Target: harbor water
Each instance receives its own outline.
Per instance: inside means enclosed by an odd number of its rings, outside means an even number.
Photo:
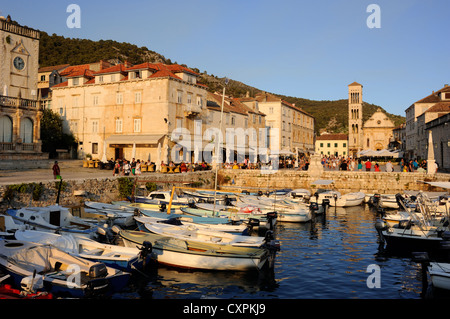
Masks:
[[[280,240],[281,250],[277,253],[274,270],[251,273],[226,272],[185,271],[160,267],[145,276],[139,276],[128,289],[113,298],[128,299],[150,298],[157,299],[404,299],[422,299],[429,295],[430,290],[423,287],[421,265],[404,256],[390,256],[379,250],[379,237],[374,225],[379,214],[367,205],[357,207],[341,208],[330,207],[326,215],[316,216],[313,221],[306,223],[278,223],[275,230],[276,239]]]

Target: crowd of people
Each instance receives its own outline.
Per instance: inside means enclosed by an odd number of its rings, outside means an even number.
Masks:
[[[321,162],[324,167],[330,170],[357,171],[373,171],[378,172],[382,171],[389,172],[394,172],[394,163],[388,159],[384,164],[384,169],[380,168],[378,161],[373,161],[369,158],[364,159],[340,156],[322,156]],[[417,159],[406,161],[408,160],[401,159],[399,163],[399,172],[427,172],[427,160],[417,160]],[[437,170],[437,163],[436,165],[436,172]]]
[[[390,159],[383,163],[383,168],[377,160],[373,161],[369,158],[355,158],[346,156],[323,155],[321,159],[321,164],[328,170],[355,171],[373,171],[378,172],[382,171],[389,172],[394,172],[394,164]],[[141,175],[142,171],[141,169],[143,165],[147,166],[156,165],[152,162],[145,162],[134,158],[130,161],[125,159],[109,160],[109,166],[113,171],[113,176],[118,176]],[[191,171],[208,170],[213,167],[204,161],[197,163],[183,162],[176,164],[172,161],[167,164],[162,160],[160,167],[160,171],[166,171],[166,168],[182,173]],[[278,169],[308,170],[309,164],[309,158],[305,156],[298,157],[291,156],[284,158],[278,158]],[[222,163],[222,168],[229,169],[260,169],[264,167],[273,166],[274,162],[262,163],[260,161],[254,162],[250,161],[248,157],[241,162],[237,162],[235,159],[233,163]],[[408,160],[401,159],[397,171],[406,172],[427,172],[427,160]],[[53,167],[55,179],[59,174],[59,168],[57,164]]]

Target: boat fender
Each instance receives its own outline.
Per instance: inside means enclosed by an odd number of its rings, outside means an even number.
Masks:
[[[97,227],[97,233],[101,235],[106,236],[107,234],[106,230],[105,229],[101,227]]]
[[[103,263],[96,263],[89,268],[89,277],[92,278],[102,278],[107,276],[107,274],[108,274],[106,265]]]
[[[111,229],[114,233],[119,234],[119,233],[121,230],[120,226],[116,225],[113,225],[111,228]]]
[[[384,221],[380,220],[377,220],[375,224],[375,228],[378,230],[382,230],[386,228],[386,223],[385,225]]]

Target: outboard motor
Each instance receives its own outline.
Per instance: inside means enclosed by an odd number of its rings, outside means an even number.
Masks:
[[[189,199],[188,202],[188,207],[190,208],[194,208],[196,207],[195,202],[193,199]]]
[[[265,235],[265,241],[267,248],[273,252],[279,251],[280,249],[280,243],[277,239],[276,241],[272,230],[268,230]]]
[[[163,203],[159,205],[159,210],[162,212],[166,211],[166,205],[167,204]]]
[[[224,197],[224,201],[226,206],[232,206],[231,199],[227,196],[229,195],[225,195]]]
[[[109,286],[109,282],[106,278],[107,274],[108,274],[106,265],[103,263],[96,263],[90,267],[88,275],[91,279],[87,284],[86,292],[86,296],[93,296],[93,295],[97,296],[102,294],[106,292]]]
[[[319,206],[317,202],[312,202],[314,203],[310,203],[310,209],[313,213],[314,212],[319,210]]]
[[[270,230],[273,230],[274,222],[274,221],[277,217],[277,212],[270,212],[266,214],[267,219],[269,224]]]
[[[135,208],[133,212],[133,215],[136,216],[141,216],[142,213],[141,212],[138,208]]]
[[[106,265],[103,263],[96,263],[89,268],[89,277],[92,278],[103,278],[107,276],[107,274],[108,274]]]
[[[258,196],[263,196],[263,192],[262,191],[258,191]]]
[[[258,219],[253,218],[249,218],[247,224],[249,229],[251,230],[255,227],[259,227],[260,223],[260,220]]]
[[[147,263],[147,260],[150,255],[152,251],[152,246],[151,242],[147,241],[144,241],[141,247],[138,247],[139,251],[140,249],[139,256],[141,260],[142,258],[143,262],[143,267],[145,267]]]

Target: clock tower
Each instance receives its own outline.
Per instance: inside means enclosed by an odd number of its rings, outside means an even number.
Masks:
[[[39,62],[39,31],[20,25],[8,18],[0,17],[0,144],[0,159],[4,163],[8,160],[15,162],[28,159],[35,160],[42,157],[40,135],[40,121],[42,114],[37,94],[37,86]]]

